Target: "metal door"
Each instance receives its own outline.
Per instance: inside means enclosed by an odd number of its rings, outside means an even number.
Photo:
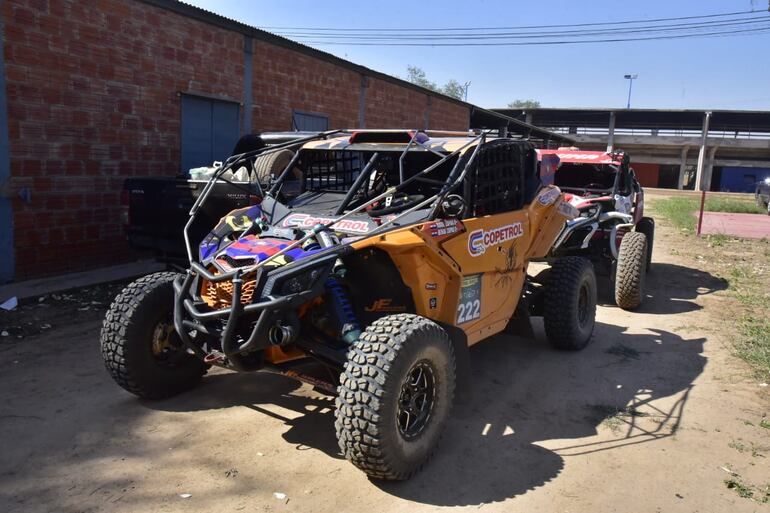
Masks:
[[[215,161],[224,161],[231,153],[239,136],[239,107],[237,103],[188,95],[182,95],[181,145],[181,170],[185,175],[191,168],[209,166]]]

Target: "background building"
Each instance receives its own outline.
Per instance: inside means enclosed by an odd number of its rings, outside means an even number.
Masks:
[[[770,112],[736,111],[666,110],[638,109],[579,109],[538,108],[534,109],[492,109],[496,112],[562,134],[574,140],[576,145],[587,150],[621,149],[630,153],[633,167],[643,186],[685,189],[694,189],[700,160],[703,189],[733,192],[753,192],[756,182],[770,176]]]
[[[2,3],[4,60],[0,67],[0,141],[0,282],[82,269],[124,261],[129,257],[119,217],[119,200],[123,179],[133,176],[170,175],[226,157],[241,134],[260,131],[354,127],[404,127],[467,130],[471,105],[174,0],[102,0],[95,2],[56,0],[9,0]]]

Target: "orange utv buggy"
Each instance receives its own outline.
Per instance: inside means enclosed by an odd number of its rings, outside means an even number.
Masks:
[[[189,228],[214,183],[230,168],[252,167],[256,158],[288,147],[298,151],[265,192],[255,178],[249,189],[253,205],[229,213],[202,241],[186,239],[190,266],[184,274],[166,272],[149,275],[127,286],[113,302],[104,321],[100,343],[107,368],[119,386],[143,398],[164,398],[193,387],[212,365],[245,372],[262,370],[282,373],[337,395],[335,425],[341,451],[348,460],[373,478],[407,479],[431,456],[449,416],[455,395],[469,388],[469,346],[502,331],[514,320],[542,315],[547,338],[557,349],[576,350],[586,346],[595,327],[596,281],[591,261],[572,256],[553,262],[547,283],[534,283],[527,275],[529,260],[545,258],[566,222],[578,214],[555,186],[541,186],[535,149],[529,142],[479,133],[362,130],[325,132],[231,157],[212,178],[191,209]],[[301,179],[300,194],[285,202],[279,201],[281,188],[288,177]],[[309,360],[328,372],[320,376],[304,373]]]

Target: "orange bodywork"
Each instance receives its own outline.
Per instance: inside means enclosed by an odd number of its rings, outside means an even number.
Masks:
[[[529,260],[545,257],[567,219],[572,217],[571,209],[566,208],[558,188],[552,186],[543,189],[531,204],[520,210],[450,222],[439,221],[440,227],[436,229],[429,222],[403,228],[355,242],[351,245],[357,250],[374,247],[387,252],[401,273],[403,280],[411,289],[417,314],[448,324],[457,326],[465,332],[469,346],[503,330],[516,310],[524,282]]]

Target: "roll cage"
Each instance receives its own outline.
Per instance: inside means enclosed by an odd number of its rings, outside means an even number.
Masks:
[[[518,209],[534,196],[540,186],[535,155],[530,146],[511,139],[488,140],[489,132],[441,135],[429,140],[430,132],[402,131],[395,134],[339,130],[322,132],[230,157],[211,178],[190,210],[190,217],[184,233],[190,265],[185,276],[175,280],[174,326],[185,346],[211,364],[225,357],[235,369],[250,370],[256,365],[248,360],[254,352],[269,346],[270,331],[277,323],[287,323],[287,330],[300,323],[294,309],[325,293],[325,280],[337,262],[354,253],[352,243],[362,237],[347,237],[317,251],[311,257],[275,264],[275,259],[320,240],[346,223],[367,216],[367,207],[400,194],[422,193],[402,210],[377,218],[374,228],[366,231],[365,236],[371,237],[402,226],[447,217],[479,216]],[[295,238],[275,253],[229,270],[207,268],[213,261],[202,257],[191,245],[188,230],[217,180],[227,181],[222,175],[229,169],[250,168],[257,157],[288,148],[298,150],[286,167],[265,192],[255,180],[248,190],[262,209],[282,210],[285,218],[295,205],[313,208],[306,201],[313,196],[335,195],[334,210],[291,232]],[[303,185],[309,189],[284,206],[278,199],[278,193],[296,165],[303,171]],[[215,308],[205,302],[197,291],[205,283],[224,284],[231,290],[229,303]],[[442,204],[455,193],[462,198],[465,207],[451,216],[445,215]],[[511,173],[511,159],[520,159],[517,168],[533,172]],[[214,337],[221,349],[201,343],[201,338]],[[381,171],[387,179],[377,182],[378,164],[390,160]],[[289,290],[286,284],[302,283],[302,290]],[[401,142],[382,142],[382,138],[402,137]]]

